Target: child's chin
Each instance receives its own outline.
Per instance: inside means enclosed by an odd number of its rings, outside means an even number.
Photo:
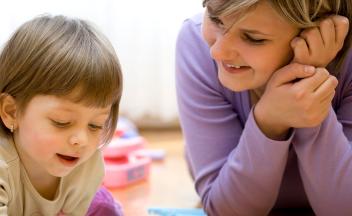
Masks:
[[[60,178],[64,177],[70,174],[72,172],[71,171],[67,172],[63,172],[51,174],[54,176]]]
[[[73,168],[62,170],[57,170],[53,172],[50,173],[51,175],[56,177],[61,178],[66,176],[70,174],[74,169],[74,167],[71,167]]]

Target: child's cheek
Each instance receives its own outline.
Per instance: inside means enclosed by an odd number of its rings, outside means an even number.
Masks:
[[[38,153],[45,155],[55,152],[59,149],[61,145],[57,135],[45,133],[35,133],[30,137],[32,137],[33,147],[35,147],[37,149]]]

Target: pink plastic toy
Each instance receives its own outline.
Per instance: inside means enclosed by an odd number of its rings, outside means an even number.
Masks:
[[[118,127],[112,140],[109,144],[103,151],[105,163],[105,176],[103,182],[104,185],[109,188],[113,188],[126,186],[139,181],[147,179],[149,175],[151,159],[148,157],[137,154],[138,150],[144,149],[146,142],[144,138],[138,135],[134,128],[122,128],[125,130],[121,130],[122,127]]]
[[[106,172],[104,180],[104,185],[109,188],[113,188],[126,186],[141,180],[147,179],[149,175],[150,165],[150,159],[147,157],[140,157],[132,155],[127,156],[129,157],[124,157],[116,159],[105,159]]]

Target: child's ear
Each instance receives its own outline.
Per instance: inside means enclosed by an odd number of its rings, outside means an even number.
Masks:
[[[15,98],[10,95],[5,93],[1,93],[3,94],[0,94],[0,116],[2,120],[6,127],[12,130],[17,127],[16,122],[16,116],[17,108]]]

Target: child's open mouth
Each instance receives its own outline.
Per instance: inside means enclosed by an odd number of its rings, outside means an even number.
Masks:
[[[64,165],[69,166],[73,166],[78,162],[79,158],[80,157],[75,157],[66,155],[58,154],[57,152],[56,156],[57,155],[59,159]]]

